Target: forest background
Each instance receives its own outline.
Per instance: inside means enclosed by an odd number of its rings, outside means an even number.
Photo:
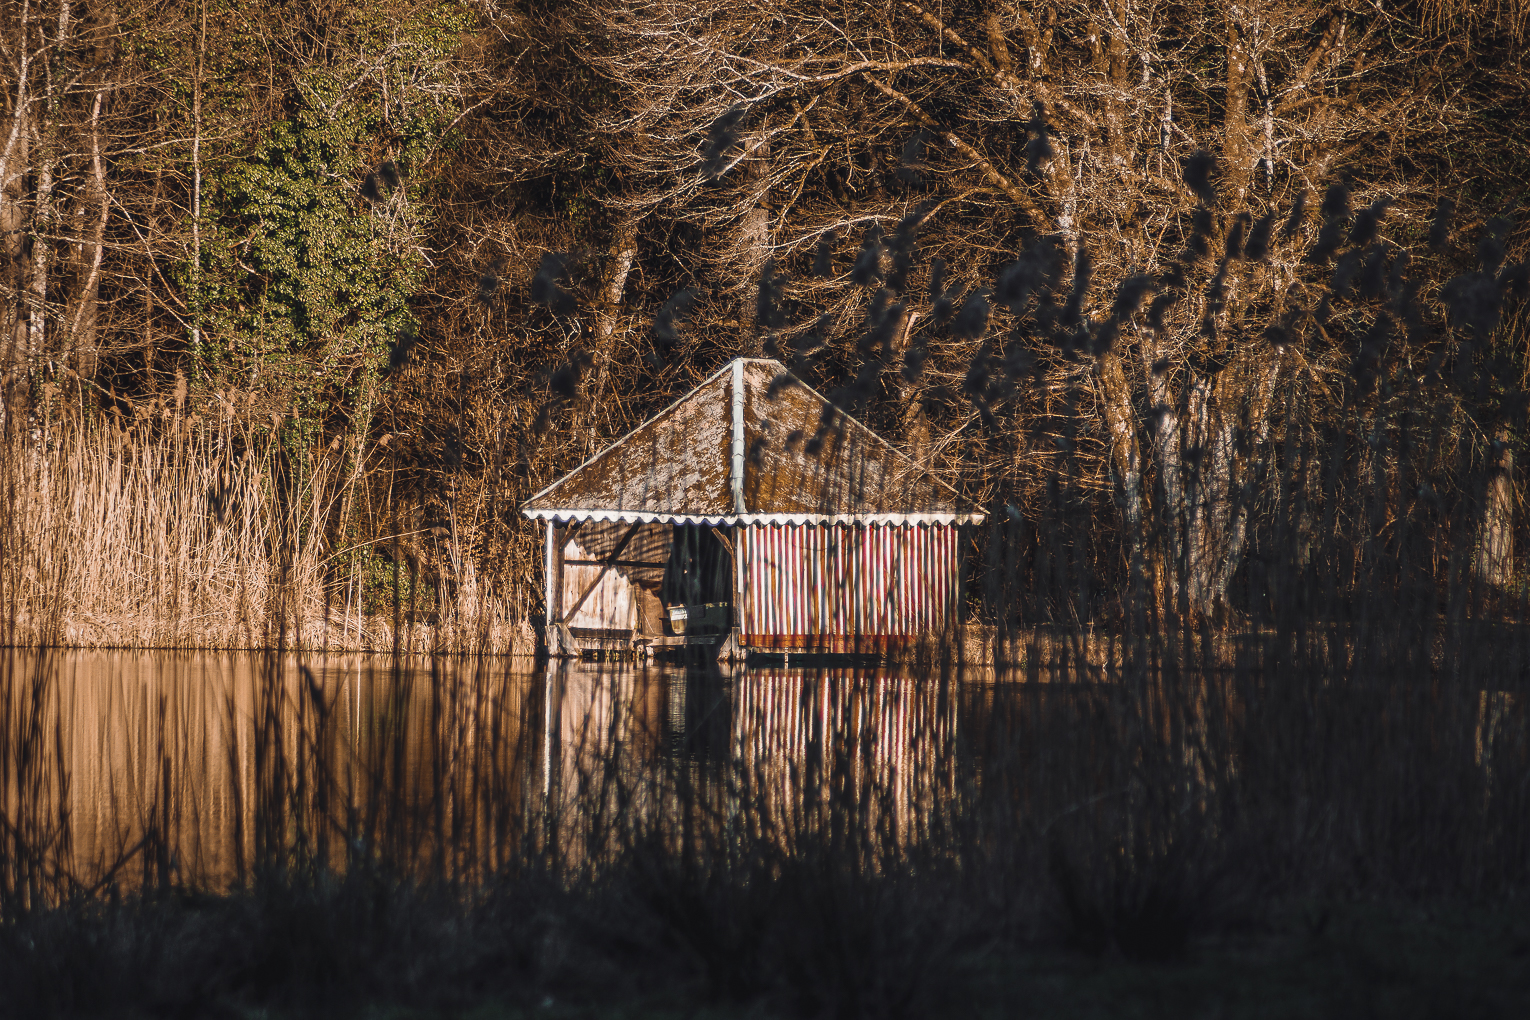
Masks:
[[[386,4],[0,0],[0,644],[258,648],[251,683],[220,687],[151,654],[172,682],[73,685],[67,654],[8,652],[0,667],[0,1016],[397,1014],[640,1015],[716,1008],[754,1016],[1090,1015],[1527,1015],[1530,863],[1530,586],[1525,583],[1527,97],[1523,0],[812,4],[790,0]],[[955,483],[987,520],[972,535],[967,617],[1011,636],[1023,669],[961,674],[943,660],[861,675],[549,669],[533,679],[482,658],[364,656],[371,707],[341,701],[320,647],[528,651],[540,602],[540,535],[517,513],[522,500],[739,354],[770,354]],[[103,805],[70,812],[78,748],[129,748],[115,847],[72,865]],[[232,882],[190,824],[221,810],[236,828]],[[766,696],[801,744],[772,744]],[[803,727],[832,696],[844,724]],[[206,777],[228,780],[222,802],[197,798]],[[118,688],[99,719],[76,711]]]
[[[292,624],[318,643],[388,647],[425,619],[436,642],[529,649],[539,596],[539,535],[516,514],[522,500],[739,354],[774,356],[949,478],[990,517],[971,554],[991,569],[969,598],[969,616],[1005,627],[1046,619],[1109,621],[1133,612],[1226,620],[1279,600],[1274,568],[1333,576],[1341,601],[1373,589],[1379,549],[1397,591],[1521,593],[1514,555],[1526,426],[1525,232],[1515,214],[1530,170],[1524,6],[1517,0],[1022,3],[572,2],[383,4],[4,0],[0,5],[0,424],[0,598],[12,641],[85,644],[254,645]]]

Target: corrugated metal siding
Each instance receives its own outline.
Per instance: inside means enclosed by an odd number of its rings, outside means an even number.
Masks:
[[[849,527],[829,525],[778,526],[758,525],[739,529],[744,567],[744,608],[741,618],[744,643],[758,646],[842,648],[865,642],[873,644],[925,635],[936,636],[950,623],[959,580],[958,528],[935,525]]]

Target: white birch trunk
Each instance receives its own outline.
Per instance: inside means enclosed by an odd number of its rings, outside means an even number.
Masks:
[[[21,296],[26,286],[26,269],[22,255],[26,248],[22,177],[28,168],[30,127],[28,113],[30,106],[31,50],[30,46],[31,18],[30,0],[23,0],[14,38],[17,55],[17,84],[14,98],[9,97],[10,117],[0,149],[0,245],[14,274],[11,289],[18,299],[8,302],[0,318],[0,370],[24,360],[26,323]]]
[[[101,153],[99,122],[106,91],[104,87],[97,91],[92,107],[90,126],[91,161],[82,204],[84,211],[96,213],[88,238],[83,240],[80,251],[80,269],[82,274],[74,302],[73,313],[70,317],[70,344],[77,372],[85,379],[94,378],[97,365],[97,325],[100,272],[104,250],[104,237],[110,208]]]

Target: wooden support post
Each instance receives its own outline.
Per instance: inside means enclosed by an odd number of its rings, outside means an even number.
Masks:
[[[730,478],[735,517],[746,514],[744,491],[745,449],[744,413],[745,409],[744,380],[744,361],[738,358],[732,364],[731,393],[732,429]],[[744,602],[742,522],[735,522],[733,541],[723,543],[729,551],[734,570],[733,617],[727,657],[734,658],[741,654],[739,643]],[[721,534],[714,530],[720,539]]]
[[[726,659],[734,659],[740,655],[741,622],[744,605],[744,589],[742,551],[742,525],[734,525],[729,530],[731,535],[724,532],[723,528],[714,526],[709,530],[726,552],[732,569],[733,578],[732,603],[732,622],[729,636],[722,647],[721,656]]]
[[[734,527],[733,543],[734,589],[734,603],[732,635],[735,655],[741,659],[743,655],[742,642],[742,626],[746,605],[745,578],[745,543],[744,524],[739,524]]]
[[[561,578],[555,568],[556,542],[556,522],[550,518],[546,522],[546,528],[544,546],[544,598],[545,606],[544,637],[550,654],[556,654],[557,646],[556,625],[558,621],[557,604],[561,588]]]
[[[549,654],[555,656],[564,656],[576,654],[564,623],[562,614],[564,561],[563,548],[568,536],[568,529],[561,529],[549,518],[545,541],[544,558],[546,619],[544,632]]]

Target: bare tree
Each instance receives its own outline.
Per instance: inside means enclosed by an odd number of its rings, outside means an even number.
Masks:
[[[1449,375],[1458,335],[1405,322],[1391,295],[1413,285],[1434,317],[1434,283],[1471,261],[1457,241],[1402,269],[1396,256],[1424,227],[1452,152],[1422,143],[1448,134],[1516,73],[1472,35],[1431,35],[1431,19],[1474,33],[1498,17],[1482,5],[1425,16],[1340,0],[897,3],[834,8],[788,0],[490,5],[466,33],[401,38],[375,14],[252,6],[236,25],[192,2],[0,0],[0,363],[14,407],[65,380],[102,401],[244,389],[252,421],[287,415],[296,383],[327,390],[325,428],[359,451],[373,420],[392,438],[377,505],[398,498],[450,520],[459,553],[531,482],[578,461],[733,352],[770,352],[784,358],[998,510],[992,520],[1052,516],[1079,576],[1102,569],[1164,610],[1204,613],[1224,604],[1274,505],[1290,504],[1305,546],[1320,552],[1371,516],[1333,509],[1338,464],[1309,451],[1319,436],[1340,435],[1371,469],[1356,502],[1386,503],[1413,467],[1398,441],[1399,400],[1369,365],[1405,341],[1422,378]],[[229,201],[231,179],[271,169],[274,132],[307,102],[312,74],[335,85],[323,101],[337,117],[369,104],[384,111],[374,135],[337,143],[348,171],[314,170],[311,194],[366,222],[387,263],[419,265],[407,312],[418,327],[360,353],[318,341],[267,375],[264,353],[278,331],[260,308],[285,271],[256,266],[249,245],[266,213]],[[1506,466],[1471,512],[1484,551],[1510,532],[1519,433],[1458,379],[1436,415],[1478,435],[1463,464],[1497,436]],[[422,146],[414,188],[380,190],[380,171],[409,139]],[[549,257],[569,302],[538,300],[532,283]],[[1463,240],[1489,212],[1473,207],[1452,237]],[[1503,577],[1497,553],[1482,553],[1477,575]],[[429,131],[407,126],[409,111],[430,108]],[[1465,361],[1501,356],[1479,337]],[[341,333],[349,320],[341,297],[327,320]]]
[[[1087,403],[1101,415],[1128,561],[1154,573],[1161,595],[1204,611],[1221,601],[1242,559],[1251,508],[1249,487],[1268,451],[1280,381],[1307,363],[1287,355],[1288,338],[1313,324],[1308,310],[1328,278],[1305,218],[1290,212],[1362,153],[1397,147],[1460,116],[1426,88],[1396,89],[1395,80],[1423,72],[1427,54],[1400,49],[1384,35],[1393,19],[1361,4],[1241,0],[1209,6],[1115,0],[1083,5],[992,4],[951,16],[911,1],[828,20],[817,7],[792,4],[581,4],[574,24],[599,42],[585,57],[618,97],[591,125],[628,186],[606,200],[626,214],[663,212],[700,225],[705,255],[725,289],[754,278],[767,259],[800,267],[823,237],[857,241],[870,224],[889,231],[914,205],[926,208],[920,243],[973,285],[991,276],[1038,235],[1060,239],[1069,269],[1087,264],[1090,276],[1078,282],[1080,318],[1096,327],[1110,318],[1113,293],[1143,277],[1158,303],[1151,322],[1127,313],[1080,376],[1073,353],[1051,370],[1096,393]],[[857,328],[860,289],[848,274],[793,291],[833,317],[840,338]],[[1356,187],[1360,202],[1387,196],[1399,211],[1419,207],[1426,183],[1387,171]],[[987,340],[943,341],[933,363],[951,374]],[[1146,536],[1157,524],[1169,534],[1168,561],[1150,567]],[[1241,246],[1256,232],[1261,251],[1246,259]]]

